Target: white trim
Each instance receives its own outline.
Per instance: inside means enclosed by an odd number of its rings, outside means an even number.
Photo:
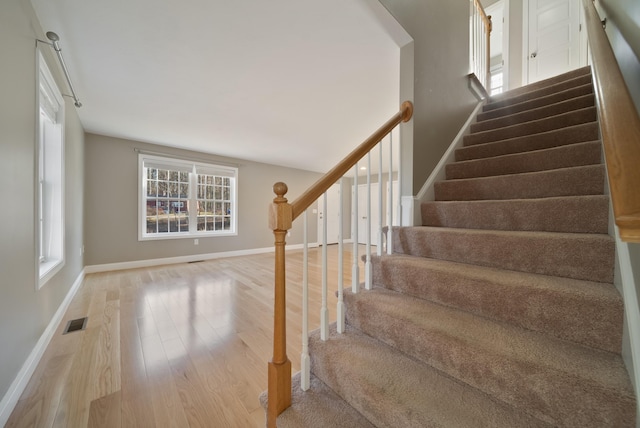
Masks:
[[[35,258],[36,264],[36,290],[40,289],[64,266],[66,258],[66,240],[65,203],[66,197],[65,140],[65,102],[58,85],[39,47],[36,52],[37,73],[36,78],[36,103],[38,107],[36,111],[36,144],[38,148],[36,152],[35,195],[36,212],[35,219],[35,235],[37,254]],[[42,192],[41,181],[43,171],[40,167],[41,162],[45,162],[45,171],[53,165],[56,172],[52,174],[57,178],[59,172],[59,182],[54,182],[53,191],[45,192],[50,196],[59,193],[59,197],[54,198],[53,209],[59,218],[53,215],[46,222],[53,231],[53,236],[43,241],[41,219],[45,216],[41,211],[45,208],[41,203]],[[54,143],[55,149],[50,155],[42,157],[43,130],[48,128],[51,132],[51,126],[44,127],[40,111],[44,95],[47,99],[49,103],[57,102],[57,108],[53,106],[55,116],[52,120],[52,127],[56,129],[56,137],[59,129],[59,147]],[[42,244],[54,245],[55,251],[44,251],[49,259],[44,259]],[[51,143],[47,143],[47,150],[51,149]],[[45,94],[40,87],[45,87]],[[50,178],[49,173],[43,174]],[[56,156],[60,157],[59,162]]]
[[[522,0],[522,14],[523,18],[522,27],[522,61],[521,86],[527,86],[529,77],[528,75],[529,43],[529,0]]]
[[[410,196],[401,196],[401,213],[402,211],[401,225],[406,227],[409,226],[413,226],[420,223],[416,223],[416,215],[414,211],[416,206],[420,206],[417,202],[417,198]]]
[[[509,84],[510,72],[510,39],[511,35],[510,18],[510,0],[504,0],[503,19],[504,19],[503,26],[503,50],[502,54],[503,62],[503,93],[511,89]]]
[[[470,78],[468,80],[468,87],[478,102],[484,101],[485,97],[485,93],[487,93],[486,89],[475,75],[476,79]]]
[[[132,269],[190,262],[242,256],[267,253],[275,251],[275,247],[266,247],[251,249],[230,251],[182,256],[132,261],[85,266],[85,274]],[[295,250],[303,248],[303,244],[294,244],[290,245],[286,245],[286,250]],[[310,243],[308,247],[313,248],[320,246],[317,243]]]
[[[238,180],[239,171],[237,167],[179,159],[168,156],[159,156],[138,151],[138,241],[145,241],[207,237],[238,236]],[[187,232],[147,233],[146,228],[147,197],[146,193],[147,179],[144,175],[145,168],[172,169],[189,174],[189,197],[169,198],[165,199],[180,199],[197,205],[197,190],[198,186],[197,175],[216,175],[229,178],[232,213],[231,218],[230,230],[210,231],[197,231],[197,212],[195,208],[188,211],[189,217],[189,227]]]
[[[468,134],[472,123],[474,122],[477,115],[484,104],[483,102],[479,102],[474,109],[438,163],[418,193],[416,197],[418,208],[420,203],[426,201],[433,201],[435,197],[434,194],[434,185],[436,181],[441,181],[445,180],[445,165],[455,161],[455,150],[463,146],[463,137]]]
[[[640,309],[638,305],[638,298],[636,290],[636,286],[631,264],[631,259],[627,244],[620,239],[619,230],[615,225],[615,234],[616,248],[622,286],[622,291],[624,306],[624,311],[627,323],[634,376],[634,381],[636,396],[640,394]],[[637,414],[640,415],[640,400],[637,400]],[[637,424],[640,425],[640,417]]]
[[[79,274],[59,307],[42,334],[9,388],[5,395],[0,402],[0,426],[4,426],[7,422],[19,399],[22,394],[41,359],[48,345],[56,332],[59,325],[65,313],[76,293],[82,284],[85,276],[85,268]]]

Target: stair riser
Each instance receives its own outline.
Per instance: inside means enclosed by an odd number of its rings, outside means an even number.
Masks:
[[[524,152],[551,148],[566,145],[584,142],[594,141],[599,139],[599,133],[598,124],[594,122],[532,135],[499,141],[460,148],[455,151],[455,160],[460,161],[471,160]]]
[[[593,85],[587,84],[556,93],[521,103],[501,108],[479,113],[476,119],[479,122],[498,118],[550,105],[586,95],[593,94]]]
[[[470,134],[463,137],[463,146],[469,146],[524,136],[537,134],[567,127],[596,121],[597,117],[597,112],[595,107],[591,107],[559,115],[522,124],[481,132]]]
[[[521,232],[499,232],[417,227],[401,228],[394,228],[393,237],[393,251],[397,253],[432,258],[495,268],[600,282],[613,282],[614,242],[607,236],[574,234],[576,235]]]
[[[585,197],[549,198],[524,200],[453,202],[429,202],[421,204],[422,226],[491,230],[534,231],[570,233],[591,233],[606,234],[608,230],[609,205],[607,196],[589,196]]]
[[[482,108],[484,112],[517,104],[546,96],[587,84],[591,84],[592,82],[591,75],[586,75],[562,82],[536,90],[513,96],[509,98],[489,103]]]
[[[611,293],[600,292],[601,285],[596,283],[566,280],[558,280],[532,275],[520,275],[508,272],[456,265],[438,261],[401,257],[382,257],[372,256],[373,286],[381,287],[475,314],[487,318],[512,324],[530,330],[542,332],[558,338],[617,353],[621,350],[623,309],[621,299],[610,284]],[[556,281],[562,285],[553,287],[554,283],[545,287],[539,285],[545,281]],[[504,296],[509,296],[510,304],[504,306]],[[580,288],[584,291],[574,291]]]
[[[476,160],[450,163],[445,168],[447,180],[481,177],[532,172],[571,167],[600,164],[602,160],[601,143],[596,141],[587,143],[568,145],[550,149]]]
[[[633,405],[628,396],[622,395],[586,378],[578,377],[567,371],[562,371],[514,358],[504,359],[504,355],[476,345],[472,339],[468,341],[464,339],[464,334],[451,335],[446,329],[423,321],[403,323],[393,315],[395,310],[390,305],[397,305],[394,299],[379,300],[374,308],[350,293],[345,296],[348,323],[364,332],[441,371],[450,376],[516,407],[530,411],[534,416],[562,426],[625,426],[633,417],[628,410],[626,414],[622,414],[615,408],[600,403],[624,403],[628,409]],[[412,321],[420,318],[421,314],[417,312],[404,312],[403,317]]]
[[[595,99],[593,95],[587,95],[581,97],[555,104],[545,107],[514,114],[504,117],[475,123],[470,126],[471,133],[486,131],[518,124],[550,117],[572,111],[595,106]]]
[[[604,194],[604,168],[600,165],[595,165],[538,172],[498,176],[436,182],[434,185],[435,201],[503,200],[508,199],[521,199]]]

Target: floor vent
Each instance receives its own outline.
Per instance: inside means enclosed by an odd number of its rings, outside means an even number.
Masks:
[[[86,326],[88,317],[84,317],[78,319],[70,320],[67,324],[64,330],[63,334],[65,334],[70,333],[75,331],[84,330]]]

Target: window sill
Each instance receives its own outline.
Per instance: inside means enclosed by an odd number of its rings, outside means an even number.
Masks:
[[[64,265],[64,260],[60,259],[52,260],[39,263],[39,277],[38,288],[42,288],[53,276],[61,270]]]
[[[156,236],[139,236],[138,240],[141,241],[174,240],[175,239],[212,238],[223,237],[236,236],[239,234],[236,232],[231,232],[209,233],[194,233],[176,234]]]

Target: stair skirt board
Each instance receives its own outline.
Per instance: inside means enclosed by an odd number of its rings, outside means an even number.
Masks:
[[[294,387],[292,407],[278,417],[278,427],[421,427],[425,426],[460,427],[636,427],[636,397],[622,358],[624,305],[614,282],[615,242],[608,234],[609,207],[590,67],[586,67],[490,98],[460,132],[458,145],[453,144],[419,195],[421,227],[393,227],[393,255],[372,256],[373,289],[355,294],[345,290],[346,332],[338,335],[333,327],[327,341],[321,341],[317,330],[310,334],[312,386],[306,393]]]

